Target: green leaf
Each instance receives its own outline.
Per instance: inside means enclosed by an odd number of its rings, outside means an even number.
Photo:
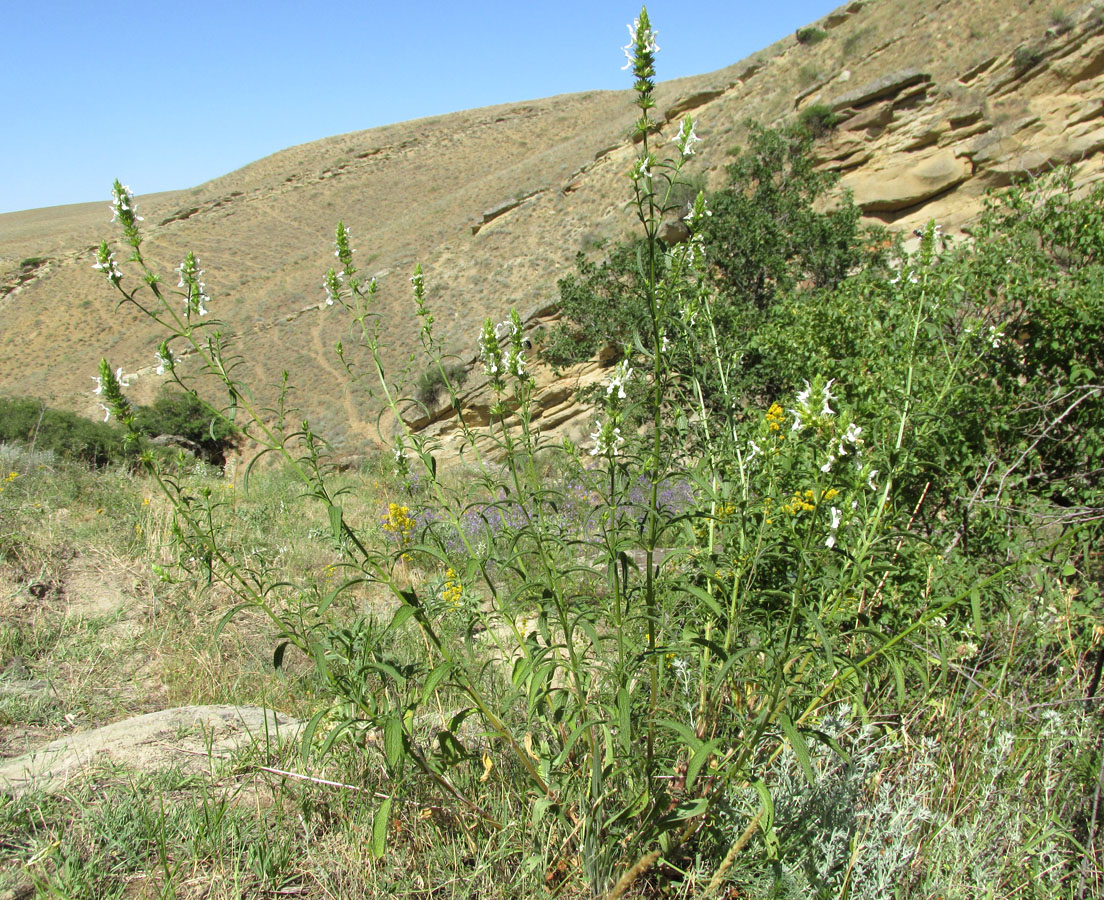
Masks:
[[[388,627],[389,630],[394,630],[399,628],[404,624],[417,612],[414,606],[403,604],[397,608]]]
[[[282,665],[285,652],[290,643],[291,642],[286,640],[277,645],[273,655],[273,666],[276,671],[280,671],[282,669]]]
[[[655,724],[671,731],[682,737],[686,745],[692,749],[695,753],[699,752],[703,746],[703,742],[689,726],[681,722],[669,719],[657,719]]]
[[[373,820],[371,847],[372,856],[376,859],[382,858],[386,850],[386,837],[389,824],[392,804],[392,798],[388,797],[381,802],[375,813]]]
[[[302,757],[305,762],[309,762],[315,732],[319,723],[327,714],[330,710],[322,709],[313,716],[308,722],[303,731],[300,747]]]
[[[592,624],[585,619],[580,619],[576,624],[587,636],[596,652],[600,653],[601,649],[601,643],[597,632]]]
[[[779,717],[779,724],[786,735],[802,770],[811,786],[816,780],[816,774],[812,767],[810,755],[805,741],[788,715],[783,713]]]
[[[701,747],[698,751],[693,754],[688,763],[685,779],[685,790],[690,793],[701,769],[716,752],[718,745],[718,740],[712,740]]]
[[[760,798],[764,815],[759,824],[760,830],[762,831],[770,859],[777,859],[780,848],[779,841],[774,829],[774,819],[775,813],[773,801],[769,790],[762,780],[756,780],[752,784]]]
[[[335,505],[331,505],[328,510],[330,525],[333,536],[336,542],[341,542],[344,536],[343,527],[343,511],[341,506]]]
[[[346,581],[327,594],[317,608],[317,612],[320,616],[328,609],[341,593],[358,584],[364,584],[368,583],[368,579],[358,577]]]
[[[401,720],[397,715],[386,719],[384,726],[384,748],[385,758],[389,767],[393,769],[397,767],[403,756],[403,733]]]
[[[694,585],[685,584],[681,586],[682,590],[694,596],[698,599],[715,615],[719,618],[724,618],[725,611],[715,598],[706,591]]]
[[[391,678],[398,683],[402,683],[406,681],[406,676],[390,663],[383,660],[365,662],[365,667],[376,671]]]
[[[452,666],[451,662],[441,662],[427,677],[423,686],[422,697],[423,704],[427,702],[443,679],[447,677],[451,670]]]
[[[442,730],[437,733],[436,737],[440,757],[446,766],[455,766],[469,757],[469,753],[457,736],[452,731]]]
[[[248,601],[237,604],[227,611],[220,619],[216,627],[213,638],[217,641],[220,636],[223,629],[234,617],[238,613],[244,609],[250,608],[256,605],[253,601]]]
[[[622,686],[617,691],[616,700],[618,719],[618,735],[622,748],[626,751],[630,751],[632,741],[631,718],[631,698],[626,688]]]
[[[593,719],[585,722],[580,725],[571,733],[560,752],[556,757],[552,764],[554,769],[562,765],[569,755],[572,748],[579,738],[601,720]]]
[[[704,814],[708,808],[708,801],[704,798],[695,798],[682,801],[675,808],[672,812],[673,818],[678,821],[683,821]]]
[[[553,802],[548,796],[540,796],[534,802],[531,815],[531,822],[533,826],[538,825]]]
[[[330,730],[318,751],[319,756],[324,757],[329,753],[333,745],[341,735],[352,727],[358,720],[354,718],[347,718]]]

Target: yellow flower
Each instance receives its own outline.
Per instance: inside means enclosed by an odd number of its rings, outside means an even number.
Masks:
[[[771,432],[779,432],[785,417],[784,409],[777,403],[773,403],[767,412],[765,417],[768,428]]]
[[[463,597],[464,590],[457,574],[451,567],[446,570],[446,579],[441,591],[441,599],[450,609],[457,609],[461,604]]]
[[[403,544],[409,539],[417,525],[416,519],[410,513],[410,508],[391,502],[388,508],[388,512],[382,519],[382,526],[383,530],[395,535]]]

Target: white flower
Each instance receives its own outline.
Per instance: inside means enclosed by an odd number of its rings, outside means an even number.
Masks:
[[[678,145],[679,152],[683,157],[693,155],[695,143],[701,143],[701,139],[694,133],[694,124],[692,118],[688,116],[683,119],[680,130],[672,140]]]
[[[620,447],[624,442],[619,427],[613,426],[611,422],[604,425],[599,421],[595,421],[596,429],[591,435],[591,439],[596,443],[589,453],[593,456],[616,456]]]
[[[691,208],[684,219],[687,224],[692,224],[699,219],[705,217],[712,217],[713,213],[707,208],[703,201],[700,212],[698,211],[697,206]]]
[[[171,350],[166,347],[164,352],[159,349],[156,354],[157,364],[156,375],[164,375],[166,371],[171,370],[173,366],[174,362]]]
[[[825,542],[826,546],[830,549],[834,547],[836,543],[836,533],[842,521],[842,512],[838,508],[833,506],[830,511],[830,533]]]
[[[611,377],[606,389],[606,395],[610,396],[615,393],[618,399],[626,399],[625,385],[632,373],[632,369],[629,365],[629,361],[626,357],[618,363]]]
[[[115,258],[115,253],[111,252],[93,265],[94,269],[103,271],[110,280],[117,283],[121,279],[122,274],[117,265]]]
[[[835,456],[830,454],[828,459],[826,463],[820,467],[821,471],[824,473],[829,473],[833,465],[836,460]]]
[[[867,480],[867,485],[871,491],[877,490],[877,488],[874,480],[879,471],[880,470],[874,469],[869,474]]]
[[[523,378],[526,374],[524,357],[522,350],[511,347],[508,351],[503,351],[502,358],[502,364],[505,371],[517,378]]]
[[[99,404],[100,408],[104,410],[105,414],[104,422],[106,423],[110,418],[111,414],[111,411],[107,405],[101,403]]]
[[[630,33],[630,42],[622,48],[627,59],[627,64],[621,68],[625,70],[632,68],[635,62],[635,52],[640,24],[638,16],[631,25],[627,25]],[[660,49],[656,42],[657,30],[649,28],[643,36],[644,50],[657,53]]]
[[[188,253],[176,270],[180,276],[178,287],[186,289],[185,304],[185,314],[190,315],[193,309],[201,316],[208,314],[205,304],[211,299],[205,294],[205,283],[200,280],[204,272],[199,267],[199,259],[192,253]]]
[[[824,387],[823,390],[823,404],[821,412],[822,416],[830,415],[834,415],[834,411],[829,407],[829,401],[837,399],[835,396],[830,393],[830,389],[835,380],[836,379],[830,379]]]
[[[143,217],[135,215],[136,205],[133,201],[134,196],[129,187],[124,185],[119,185],[118,188],[113,187],[113,199],[110,207],[112,211],[112,222],[119,220],[126,213],[132,214],[134,221],[144,221]]]
[[[863,442],[860,436],[863,428],[851,422],[846,431],[839,441],[837,452],[839,456],[843,456],[848,455],[847,445],[850,444],[853,450],[857,453],[861,455],[860,447]]]
[[[344,272],[338,273],[331,268],[324,277],[323,284],[326,296],[325,302],[327,306],[331,306],[338,300],[340,289],[340,284],[344,277]]]
[[[993,349],[998,349],[1001,345],[1003,337],[1003,331],[997,329],[996,327],[990,326],[988,330],[987,339]]]
[[[519,326],[511,319],[509,318],[495,325],[495,335],[498,340],[504,340],[510,338],[519,333]]]
[[[186,287],[191,283],[198,282],[199,278],[204,274],[204,270],[198,269],[199,259],[193,255],[188,255],[176,269],[180,277],[178,287]]]

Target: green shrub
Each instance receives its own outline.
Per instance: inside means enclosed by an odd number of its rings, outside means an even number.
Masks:
[[[17,442],[41,451],[52,451],[60,456],[80,461],[97,468],[122,461],[124,457],[123,436],[119,429],[103,422],[95,422],[70,412],[49,408],[39,401],[27,398],[0,398],[0,441]]]
[[[835,130],[836,126],[845,118],[825,104],[815,104],[803,110],[798,119],[798,126],[806,131],[815,139],[822,139]]]
[[[643,243],[638,240],[630,243],[614,245],[604,260],[593,262],[583,252],[576,255],[576,272],[561,279],[558,283],[562,321],[553,327],[542,350],[543,358],[555,366],[563,366],[587,360],[606,347],[615,347],[623,354],[638,335],[643,342],[649,342],[646,326],[646,296],[642,289],[637,261]]]
[[[1060,9],[1056,9],[1051,12],[1049,19],[1051,26],[1056,34],[1063,35],[1069,32],[1073,27],[1073,20],[1069,13]]]
[[[711,214],[700,227],[715,282],[727,299],[714,310],[722,342],[730,335],[745,334],[755,326],[755,313],[767,309],[777,296],[804,282],[818,289],[838,284],[864,260],[870,233],[860,225],[860,211],[847,197],[828,212],[819,212],[814,205],[833,186],[836,176],[816,170],[810,155],[814,135],[805,121],[789,129],[769,129],[749,122],[749,145],[728,168],[730,186],[710,197]],[[582,253],[576,257],[576,272],[559,281],[561,321],[553,330],[542,355],[557,366],[589,359],[603,347],[612,346],[624,355],[636,344],[648,349],[653,342],[647,326],[647,302],[641,279],[642,240],[612,247],[605,259],[595,263]],[[819,107],[812,108],[816,121],[830,121],[832,114]]]
[[[1025,45],[1021,45],[1014,50],[1012,58],[1013,70],[1018,75],[1022,75],[1034,68],[1042,62],[1044,58],[1044,52],[1039,48]]]
[[[223,416],[214,412],[211,406],[203,401],[194,393],[174,389],[167,385],[161,392],[152,406],[138,407],[135,413],[135,427],[141,433],[149,437],[169,436],[182,438],[197,449],[197,454],[210,464],[220,466],[225,463],[227,454],[241,437],[240,430]]]
[[[827,31],[815,26],[808,26],[796,29],[795,36],[798,42],[805,45],[814,45],[824,40],[828,35]]]
[[[749,144],[728,168],[731,185],[711,198],[712,214],[703,228],[717,280],[732,303],[749,305],[765,311],[779,294],[806,280],[818,288],[836,285],[860,264],[865,233],[860,222],[861,211],[847,197],[828,212],[818,212],[814,205],[834,184],[837,176],[816,169],[810,154],[813,138],[808,128],[770,129],[749,122]]]
[[[468,368],[462,362],[454,361],[441,364],[431,363],[417,378],[414,385],[414,398],[419,405],[432,412],[436,407],[442,393],[450,383],[454,390],[462,386],[468,378]]]

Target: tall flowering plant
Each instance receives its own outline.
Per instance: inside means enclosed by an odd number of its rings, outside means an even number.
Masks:
[[[234,551],[217,504],[149,465],[176,509],[175,534],[240,601],[231,612],[253,607],[267,615],[277,631],[276,666],[293,647],[311,659],[330,696],[303,732],[304,755],[325,754],[344,743],[374,757],[387,775],[374,800],[373,854],[386,853],[393,814],[419,792],[432,791],[472,833],[507,834],[511,810],[526,809],[531,833],[545,832],[543,847],[524,839],[517,852],[558,878],[566,871],[614,899],[639,882],[698,865],[714,890],[757,834],[768,854],[777,848],[767,773],[778,754],[792,751],[807,768],[819,710],[840,694],[864,692],[868,675],[901,650],[903,637],[875,634],[866,623],[891,586],[897,553],[886,555],[886,511],[892,507],[893,459],[904,443],[907,404],[895,443],[849,415],[843,383],[812,373],[805,389],[759,413],[736,390],[738,364],[717,332],[702,225],[711,215],[703,194],[691,204],[689,241],[666,249],[657,234],[701,141],[689,116],[668,132],[654,117],[657,34],[643,8],[624,48],[633,77],[638,150],[625,173],[643,240],[640,261],[649,335],[612,368],[597,401],[588,447],[549,443],[536,426],[528,340],[518,313],[485,322],[473,341],[493,401],[486,431],[468,423],[433,330],[432,294],[419,267],[410,278],[420,340],[448,391],[472,477],[458,486],[438,473],[439,445],[406,425],[404,395],[384,367],[376,283],[358,271],[350,231],[338,222],[333,265],[321,279],[320,305],[349,316],[356,346],[336,345],[335,356],[351,379],[372,378],[377,401],[392,412],[395,469],[408,495],[417,491],[420,509],[388,499],[374,519],[360,520],[331,476],[325,442],[306,420],[294,425],[284,387],[275,405],[263,409],[239,379],[197,257],[185,254],[172,291],[146,261],[133,196],[116,181],[112,208],[141,279],[130,285],[106,241],[99,248],[96,267],[121,297],[160,324],[167,334],[155,351],[159,368],[187,388],[196,370],[223,383],[229,402],[214,413],[234,418],[265,453],[280,458],[325,512],[338,565],[327,568],[327,582],[275,580],[256,561]],[[366,581],[388,591],[394,603],[387,620],[350,619],[345,598]],[[98,378],[108,407],[126,423],[129,409],[120,379],[104,361]],[[578,486],[585,485],[585,529],[565,528],[563,511],[579,505]],[[566,479],[549,478],[549,458]]]

